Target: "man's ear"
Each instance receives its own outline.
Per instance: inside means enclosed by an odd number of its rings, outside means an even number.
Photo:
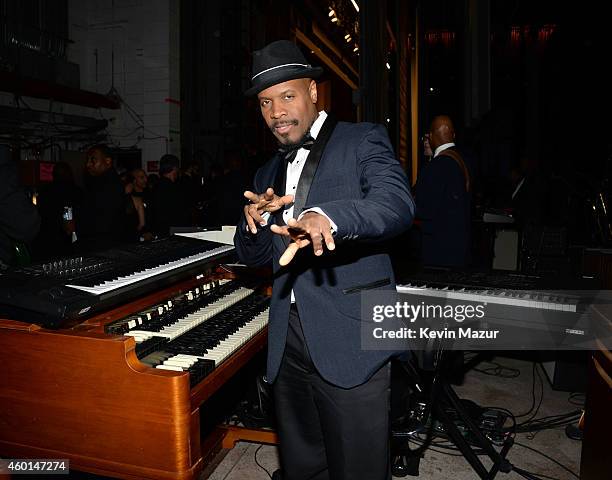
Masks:
[[[316,80],[310,80],[309,91],[310,96],[313,104],[317,102],[318,95],[317,90],[317,85],[315,81]]]

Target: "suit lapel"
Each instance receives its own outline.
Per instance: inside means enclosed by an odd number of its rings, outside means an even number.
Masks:
[[[299,215],[303,210],[306,203],[311,185],[326,145],[338,121],[332,115],[328,115],[308,155],[299,179],[298,185],[295,196],[294,203],[293,217],[297,219]]]

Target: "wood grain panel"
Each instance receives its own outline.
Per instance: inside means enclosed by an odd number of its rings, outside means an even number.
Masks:
[[[8,319],[0,319],[0,360],[3,372],[0,393],[0,455],[7,457],[30,458],[69,458],[73,469],[127,479],[195,479],[204,464],[203,457],[210,458],[220,447],[219,429],[213,438],[200,441],[200,406],[258,352],[265,348],[267,329],[261,332],[194,388],[190,389],[188,373],[167,371],[151,368],[141,363],[136,356],[134,338],[103,334],[105,325],[192,288],[205,280],[194,278],[97,315],[82,323],[63,330],[48,330],[35,325]]]
[[[11,446],[26,446],[71,459],[78,466],[84,459],[97,458],[96,465],[118,464],[170,472],[184,471],[191,469],[191,406],[189,400],[189,374],[155,370],[142,365],[134,355],[132,339],[95,337],[44,331],[30,332],[0,329],[0,350],[5,373],[4,386],[0,392],[0,435],[3,453]]]

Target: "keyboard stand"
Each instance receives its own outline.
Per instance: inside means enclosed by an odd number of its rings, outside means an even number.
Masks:
[[[484,436],[480,429],[474,422],[449,383],[441,379],[438,385],[437,401],[432,410],[433,416],[441,422],[446,433],[482,480],[492,480],[500,470],[506,474],[512,470],[512,466],[505,457],[514,443],[510,436],[505,440],[500,453],[496,450],[488,438]],[[464,433],[460,431],[456,424],[456,420],[451,419],[447,412],[449,407],[455,411],[459,420],[466,428],[475,441],[469,444]],[[475,449],[483,450],[494,464],[488,471],[476,453]]]
[[[447,377],[444,366],[444,353],[438,350],[434,368],[429,405],[425,409],[432,425],[436,419],[441,425],[448,436],[482,480],[493,480],[499,471],[509,473],[514,468],[506,457],[513,444],[513,440],[510,436],[505,440],[499,453],[491,442],[481,431],[471,417],[452,387]],[[409,449],[407,442],[394,452],[393,471],[394,475],[399,476],[411,475],[418,476],[418,470],[420,459],[424,450],[429,446],[431,439],[431,431],[421,448],[414,450]],[[493,465],[489,471],[477,455],[476,450],[481,450],[491,459]],[[392,440],[400,440],[404,437],[408,436],[406,431],[394,431],[392,433]],[[457,426],[459,422],[466,427],[464,433]],[[450,418],[449,410],[456,412],[456,418]],[[471,443],[466,440],[466,434],[472,438]]]

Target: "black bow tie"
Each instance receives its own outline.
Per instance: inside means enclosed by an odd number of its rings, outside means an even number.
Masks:
[[[279,154],[289,163],[293,162],[296,157],[298,150],[302,148],[310,150],[315,141],[315,139],[308,133],[299,143],[290,145],[281,145],[278,150]]]

